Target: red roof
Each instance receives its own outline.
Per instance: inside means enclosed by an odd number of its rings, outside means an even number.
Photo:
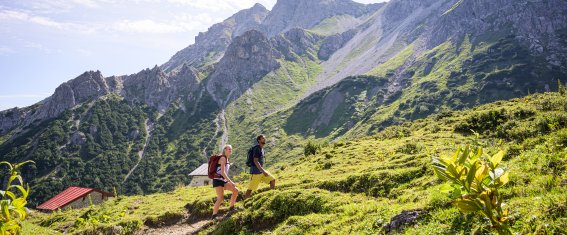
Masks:
[[[113,194],[96,189],[92,188],[86,188],[80,187],[72,186],[45,202],[37,207],[37,209],[48,210],[55,210],[62,207],[66,206],[74,201],[83,197],[94,191],[98,192],[108,197],[112,197]]]

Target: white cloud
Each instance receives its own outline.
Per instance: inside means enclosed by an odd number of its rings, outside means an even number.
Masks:
[[[52,53],[52,50],[48,48],[41,44],[35,42],[25,41],[23,47],[25,48],[29,48],[34,49],[38,51],[41,51],[45,53]]]
[[[171,33],[182,32],[187,31],[192,29],[190,25],[186,25],[174,23],[168,23],[158,22],[148,19],[142,20],[123,20],[115,23],[112,29],[118,31],[136,33]]]
[[[0,46],[0,55],[6,55],[11,54],[16,52],[11,48],[6,46]]]
[[[96,8],[100,7],[100,6],[97,1],[93,0],[72,0],[72,2],[76,3],[78,5],[90,8]]]
[[[162,21],[160,22],[150,19],[130,20],[129,19],[117,21],[113,23],[107,24],[99,22],[94,22],[89,25],[83,25],[74,23],[60,22],[47,17],[35,16],[23,11],[7,10],[0,10],[0,19],[15,20],[57,29],[91,34],[103,31],[110,32],[108,31],[135,33],[170,33],[187,32],[198,29],[205,29],[218,21],[209,14],[202,13],[197,15],[182,14],[173,16],[174,19],[167,22]]]
[[[37,13],[48,14],[53,14],[65,12],[69,12],[75,8],[100,8],[101,4],[108,2],[104,0],[70,0],[72,1],[66,0],[35,0],[31,1],[21,1],[20,5],[27,9],[32,10]]]
[[[260,3],[268,7],[272,5],[276,1],[272,0],[214,0],[166,0],[170,3],[178,4],[182,5],[186,5],[200,9],[215,12],[230,10],[244,9],[252,7],[256,3]]]
[[[231,5],[226,1],[218,0],[168,0],[169,3],[177,4],[182,5],[186,5],[203,10],[211,11],[216,12],[221,11],[228,10],[232,9]]]
[[[92,56],[94,54],[91,50],[87,50],[82,48],[78,48],[74,50],[79,54],[83,56],[88,57]]]
[[[23,11],[7,10],[0,10],[0,19],[13,20],[17,20],[29,23],[31,23],[52,28],[67,30],[85,31],[89,31],[87,27],[78,24],[70,23],[59,22],[47,17],[33,15]]]
[[[212,14],[202,13],[195,15],[183,13],[181,14],[172,15],[173,19],[168,21],[158,21],[150,19],[130,20],[122,20],[114,23],[112,27],[106,30],[108,31],[112,31],[136,33],[158,33],[162,34],[167,33],[172,33],[189,32],[197,30],[205,30],[212,25],[221,21],[217,18],[213,18]]]

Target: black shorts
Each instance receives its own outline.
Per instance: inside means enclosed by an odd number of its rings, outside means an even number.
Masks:
[[[217,179],[213,179],[213,188],[220,187],[225,187],[223,186],[227,183],[225,181]]]

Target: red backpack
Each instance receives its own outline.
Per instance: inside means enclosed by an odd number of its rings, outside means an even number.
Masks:
[[[221,155],[213,155],[209,158],[208,165],[208,177],[211,179],[218,178],[222,178],[222,175],[221,175],[217,173],[216,174],[218,163],[221,157]]]

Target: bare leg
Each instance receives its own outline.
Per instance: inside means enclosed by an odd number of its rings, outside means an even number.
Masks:
[[[234,184],[226,184],[224,188],[224,190],[230,190],[232,193],[230,201],[230,207],[234,207],[235,203],[237,199],[239,190],[238,189]]]
[[[215,189],[217,196],[216,201],[213,208],[213,215],[216,215],[218,212],[221,205],[223,201],[224,197],[223,187],[222,187],[218,186],[220,187],[215,187]]]

